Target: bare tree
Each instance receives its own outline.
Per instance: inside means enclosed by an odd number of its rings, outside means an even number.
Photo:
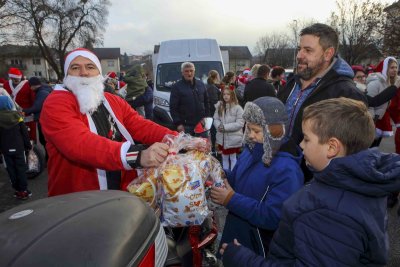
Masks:
[[[15,17],[15,11],[11,10],[9,10],[5,4],[9,1],[5,0],[0,0],[0,45],[6,44],[8,41],[8,36],[10,33],[10,29],[15,27],[18,26],[18,22]]]
[[[108,13],[109,0],[6,0],[4,7],[7,10],[12,10],[14,19],[18,24],[19,28],[23,27],[24,31],[19,31],[11,25],[7,28],[13,30],[8,32],[8,39],[15,43],[37,45],[43,56],[56,73],[59,80],[64,76],[63,64],[64,66],[64,57],[68,50],[78,46],[82,46],[92,48],[94,44],[101,44],[103,37],[102,33],[104,32]]]
[[[383,12],[385,5],[380,2],[375,2],[371,0],[336,0],[338,11],[331,14],[330,23],[339,33],[340,37],[340,55],[350,64],[360,63],[363,59],[367,59],[374,55],[378,55],[382,51],[383,43],[383,35],[381,30],[385,21]]]
[[[400,56],[400,2],[396,2],[391,5],[384,10],[386,13],[386,23],[382,30],[385,34],[384,41],[384,51],[385,55],[395,55]]]
[[[290,39],[287,34],[281,34],[273,33],[271,34],[267,34],[259,38],[256,44],[255,51],[259,58],[258,63],[268,64],[272,66],[278,65],[283,66],[290,66],[292,61],[291,62],[292,57],[289,55],[287,50],[290,49]]]

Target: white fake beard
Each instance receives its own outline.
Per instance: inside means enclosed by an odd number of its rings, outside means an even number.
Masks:
[[[99,107],[102,102],[104,98],[104,91],[103,76],[99,75],[95,77],[85,78],[87,77],[72,76],[68,76],[64,78],[64,85],[70,90],[71,90],[76,97],[79,104],[80,112],[83,114],[92,114]]]

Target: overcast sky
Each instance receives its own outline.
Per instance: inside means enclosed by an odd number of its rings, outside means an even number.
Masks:
[[[325,23],[330,16],[331,12],[336,10],[335,0],[240,0],[162,0],[112,0],[112,5],[109,9],[108,23],[104,37],[104,47],[121,47],[121,53],[140,55],[153,49],[154,45],[166,40],[188,38],[215,38],[220,45],[247,45],[252,53],[258,39],[267,33],[278,33],[285,32],[289,34],[289,23],[294,20],[303,21],[311,18],[319,22]],[[392,3],[396,0],[380,0],[385,3]]]

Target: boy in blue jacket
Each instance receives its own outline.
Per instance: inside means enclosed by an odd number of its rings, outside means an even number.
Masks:
[[[388,253],[386,198],[389,193],[400,190],[400,155],[382,153],[376,148],[368,149],[375,136],[374,123],[365,105],[361,102],[345,98],[336,98],[321,101],[311,105],[304,110],[302,124],[304,138],[301,143],[306,163],[313,172],[313,180],[284,203],[281,222],[273,238],[267,260],[254,254],[243,246],[236,244],[224,244],[220,252],[224,258],[224,266],[382,266],[387,263]]]
[[[260,255],[265,256],[268,251],[269,244],[280,220],[282,203],[291,195],[302,187],[304,179],[300,166],[302,155],[300,148],[285,138],[285,125],[287,121],[287,114],[284,104],[275,97],[261,97],[252,102],[248,102],[245,107],[243,117],[246,123],[244,138],[245,146],[232,172],[227,171],[227,180],[225,180],[225,187],[212,187],[211,196],[215,203],[224,205],[229,211],[226,220],[222,236],[221,243],[230,242],[235,238]]]

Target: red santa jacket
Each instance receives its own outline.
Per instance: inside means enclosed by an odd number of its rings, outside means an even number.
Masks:
[[[14,87],[11,80],[10,80],[3,84],[4,89],[8,92],[13,99],[21,108],[25,109],[30,108],[33,106],[35,98],[35,94],[33,90],[31,90],[28,81],[26,80],[21,81],[16,87]],[[31,140],[36,140],[36,123],[34,122],[27,122],[26,125],[29,129],[29,136]]]
[[[35,93],[30,88],[28,81],[26,80],[21,81],[16,87],[13,86],[11,80],[7,81],[9,82],[4,83],[3,87],[10,95],[18,105],[25,109],[29,108],[33,105],[35,98]]]
[[[123,143],[110,140],[90,131],[87,116],[80,113],[78,103],[74,95],[68,91],[56,91],[48,96],[43,106],[40,119],[42,129],[47,141],[46,147],[49,156],[48,167],[48,195],[51,196],[80,191],[100,189],[98,174],[98,169],[107,170],[125,170],[121,158],[121,147]],[[150,144],[161,141],[166,134],[177,134],[172,131],[145,119],[132,109],[126,101],[117,96],[106,93],[104,94],[116,117],[126,129],[133,139],[145,144]],[[136,171],[122,171],[121,189],[125,190],[127,185],[137,176]]]

